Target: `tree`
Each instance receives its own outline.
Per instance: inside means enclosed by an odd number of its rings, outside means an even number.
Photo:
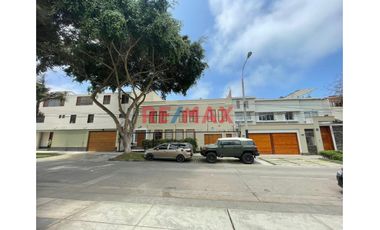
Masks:
[[[343,78],[341,75],[332,85],[331,89],[330,87],[330,91],[333,95],[334,99],[334,104],[336,104],[340,106],[343,106]]]
[[[139,108],[145,100],[147,94],[153,91],[160,93],[163,98],[168,94],[173,92],[185,95],[187,91],[200,77],[207,64],[203,61],[204,51],[200,42],[191,42],[188,36],[180,36],[180,23],[173,18],[168,11],[171,4],[166,0],[121,0],[105,1],[101,0],[81,1],[60,0],[55,2],[55,18],[59,18],[60,27],[59,34],[64,52],[59,58],[65,65],[65,72],[78,82],[88,81],[91,85],[90,91],[92,100],[112,118],[121,137],[125,152],[130,152],[130,147],[132,136],[139,113]],[[97,100],[97,95],[107,89],[119,94],[119,111],[125,119],[123,123],[115,114]],[[122,96],[125,92],[126,86],[132,92],[128,95],[132,102],[127,108],[123,108],[121,101]]]
[[[39,110],[39,105],[40,107],[41,102],[47,101],[51,99],[58,99],[62,101],[64,101],[66,97],[67,93],[68,92],[50,92],[50,89],[46,87],[45,82],[45,77],[43,76],[39,77],[37,77],[36,86],[36,115],[37,117],[43,115]]]

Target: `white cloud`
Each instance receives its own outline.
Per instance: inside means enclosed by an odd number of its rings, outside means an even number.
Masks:
[[[210,84],[206,82],[201,82],[203,83],[198,82],[197,84],[190,89],[188,94],[191,99],[201,99],[199,98],[206,99],[210,95],[210,91],[212,88]]]
[[[280,0],[268,2],[267,0],[237,0],[233,1],[225,0],[209,0],[210,9],[215,18],[215,30],[210,41],[213,48],[211,53],[210,66],[222,71],[230,68],[235,61],[243,59],[248,51],[252,50],[254,52],[253,57],[256,61],[269,62],[279,61],[284,64],[292,66],[305,65],[312,63],[329,54],[335,52],[342,47],[342,0],[320,0],[316,1],[304,0]]]
[[[251,72],[251,74],[244,75],[244,87],[246,96],[254,96],[256,90],[262,87],[270,86],[272,88],[285,88],[295,82],[299,76],[298,74],[288,74],[284,67],[280,65],[275,66],[267,64],[263,64]],[[233,90],[232,91],[232,96],[237,97],[242,97],[242,89],[241,78],[238,78],[227,83],[222,95],[219,96],[224,97],[228,94],[229,89]]]
[[[60,68],[54,68],[53,70],[49,70],[46,74],[45,78],[47,87],[52,91],[70,91],[77,94],[86,94],[89,83],[80,83],[75,81],[70,77],[66,75],[64,71]]]

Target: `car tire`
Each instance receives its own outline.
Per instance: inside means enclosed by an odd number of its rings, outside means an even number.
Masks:
[[[145,159],[150,161],[153,160],[154,157],[152,153],[148,153],[148,155],[147,153]]]
[[[185,161],[185,157],[181,154],[177,156],[176,159],[177,162],[184,162]]]
[[[254,161],[254,156],[250,153],[244,153],[241,158],[242,162],[246,164],[252,164]]]
[[[208,153],[207,154],[206,159],[208,163],[215,163],[217,161],[217,157],[215,153],[214,152],[210,152]]]

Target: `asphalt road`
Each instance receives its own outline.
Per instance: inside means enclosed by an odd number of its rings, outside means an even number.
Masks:
[[[335,175],[339,167],[305,167],[273,166],[257,164],[245,165],[236,160],[224,160],[214,164],[209,164],[202,160],[182,163],[171,161],[116,162],[107,160],[112,155],[103,154],[77,155],[67,159],[41,162],[37,162],[37,229],[190,229],[342,229],[342,191],[337,185]]]

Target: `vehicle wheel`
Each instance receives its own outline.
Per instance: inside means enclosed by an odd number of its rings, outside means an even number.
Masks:
[[[207,154],[206,158],[207,162],[211,163],[215,163],[217,161],[217,157],[215,153],[213,152],[211,152]]]
[[[177,162],[184,162],[185,161],[185,157],[184,156],[180,154],[180,155],[177,156],[176,159]]]
[[[149,161],[153,160],[154,157],[152,153],[148,153],[146,156],[146,160],[150,160]]]
[[[250,153],[244,153],[241,158],[242,162],[246,164],[252,164],[254,162],[254,158],[252,154]]]

